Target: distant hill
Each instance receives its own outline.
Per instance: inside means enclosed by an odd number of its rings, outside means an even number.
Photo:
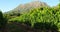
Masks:
[[[7,13],[22,13],[20,14],[24,13],[29,12],[31,8],[35,8],[43,6],[48,6],[46,3],[38,1],[34,1],[34,2],[27,3],[25,4],[21,4],[12,10]]]

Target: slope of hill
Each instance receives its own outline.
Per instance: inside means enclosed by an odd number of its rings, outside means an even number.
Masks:
[[[12,10],[7,13],[22,13],[20,14],[25,13],[30,11],[30,9],[40,7],[44,6],[48,6],[46,3],[38,1],[33,1],[35,2],[25,3],[27,4],[22,4],[18,6]]]

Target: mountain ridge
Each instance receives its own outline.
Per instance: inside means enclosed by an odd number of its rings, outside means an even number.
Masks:
[[[49,6],[44,2],[38,1],[34,1],[29,3],[23,4],[21,4],[15,8],[8,12],[13,13],[21,13],[22,14],[26,12],[29,12],[31,8],[35,8],[45,6]]]

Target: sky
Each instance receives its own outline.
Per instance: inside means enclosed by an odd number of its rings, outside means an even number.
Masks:
[[[28,3],[34,1],[38,1],[36,0],[0,0],[0,9],[2,12],[6,12],[11,10],[17,7],[18,5]],[[59,0],[39,0],[39,1],[47,3],[49,6],[56,6],[59,2]]]

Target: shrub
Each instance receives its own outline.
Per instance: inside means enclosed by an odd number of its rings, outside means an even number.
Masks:
[[[10,19],[10,21],[16,21],[26,23],[30,23],[31,25],[31,27],[39,28],[40,26],[41,30],[43,28],[47,28],[45,29],[51,28],[54,30],[55,28],[53,28],[54,27],[60,27],[59,25],[60,21],[60,9],[56,9],[49,7],[40,7],[42,8],[37,8],[31,9],[29,13],[21,15],[22,16]],[[56,28],[56,29],[59,29],[57,28]],[[37,25],[38,25],[38,26],[37,27]]]

